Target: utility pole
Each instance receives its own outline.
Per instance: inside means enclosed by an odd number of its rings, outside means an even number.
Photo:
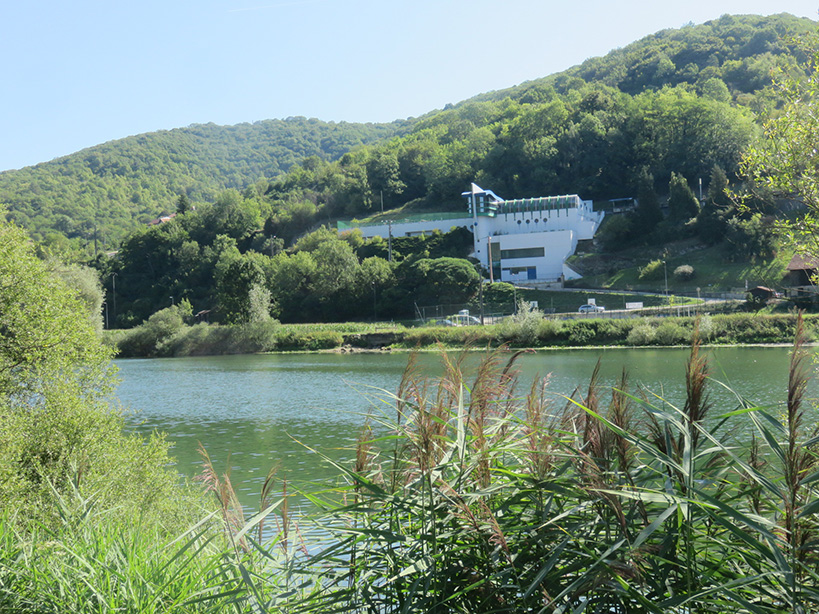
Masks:
[[[392,254],[392,235],[391,222],[389,222],[388,225],[388,261],[391,262],[393,261]]]

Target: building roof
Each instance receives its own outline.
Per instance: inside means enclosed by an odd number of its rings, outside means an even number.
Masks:
[[[801,254],[795,254],[792,258],[787,267],[788,272],[789,271],[812,270],[819,269],[819,258],[813,256]]]

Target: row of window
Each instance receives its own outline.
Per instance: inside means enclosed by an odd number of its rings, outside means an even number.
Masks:
[[[534,247],[532,248],[521,248],[517,249],[501,250],[501,260],[544,257],[545,249],[542,247]]]

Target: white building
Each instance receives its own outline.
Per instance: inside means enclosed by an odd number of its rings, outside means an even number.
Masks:
[[[496,281],[532,283],[549,283],[581,277],[565,264],[566,259],[574,254],[578,240],[592,239],[603,218],[603,212],[593,212],[592,201],[585,201],[574,195],[505,200],[473,183],[471,189],[461,194],[467,199],[469,217],[453,214],[434,214],[382,224],[356,225],[365,237],[412,236],[437,229],[446,232],[454,226],[468,227],[473,233],[474,241],[473,254],[487,270],[492,270],[492,276]],[[339,224],[340,230],[354,226]]]

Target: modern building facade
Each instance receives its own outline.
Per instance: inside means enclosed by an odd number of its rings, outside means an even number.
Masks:
[[[462,194],[467,200],[468,216],[445,214],[424,216],[419,219],[398,220],[385,224],[357,225],[365,237],[411,236],[435,230],[447,231],[456,226],[467,227],[473,232],[474,250],[473,254],[491,274],[494,280],[519,283],[553,283],[581,277],[564,263],[575,251],[579,240],[592,239],[605,214],[593,211],[592,201],[585,201],[574,195],[504,200],[491,191],[472,184],[471,189]],[[339,230],[352,227],[339,224]]]

